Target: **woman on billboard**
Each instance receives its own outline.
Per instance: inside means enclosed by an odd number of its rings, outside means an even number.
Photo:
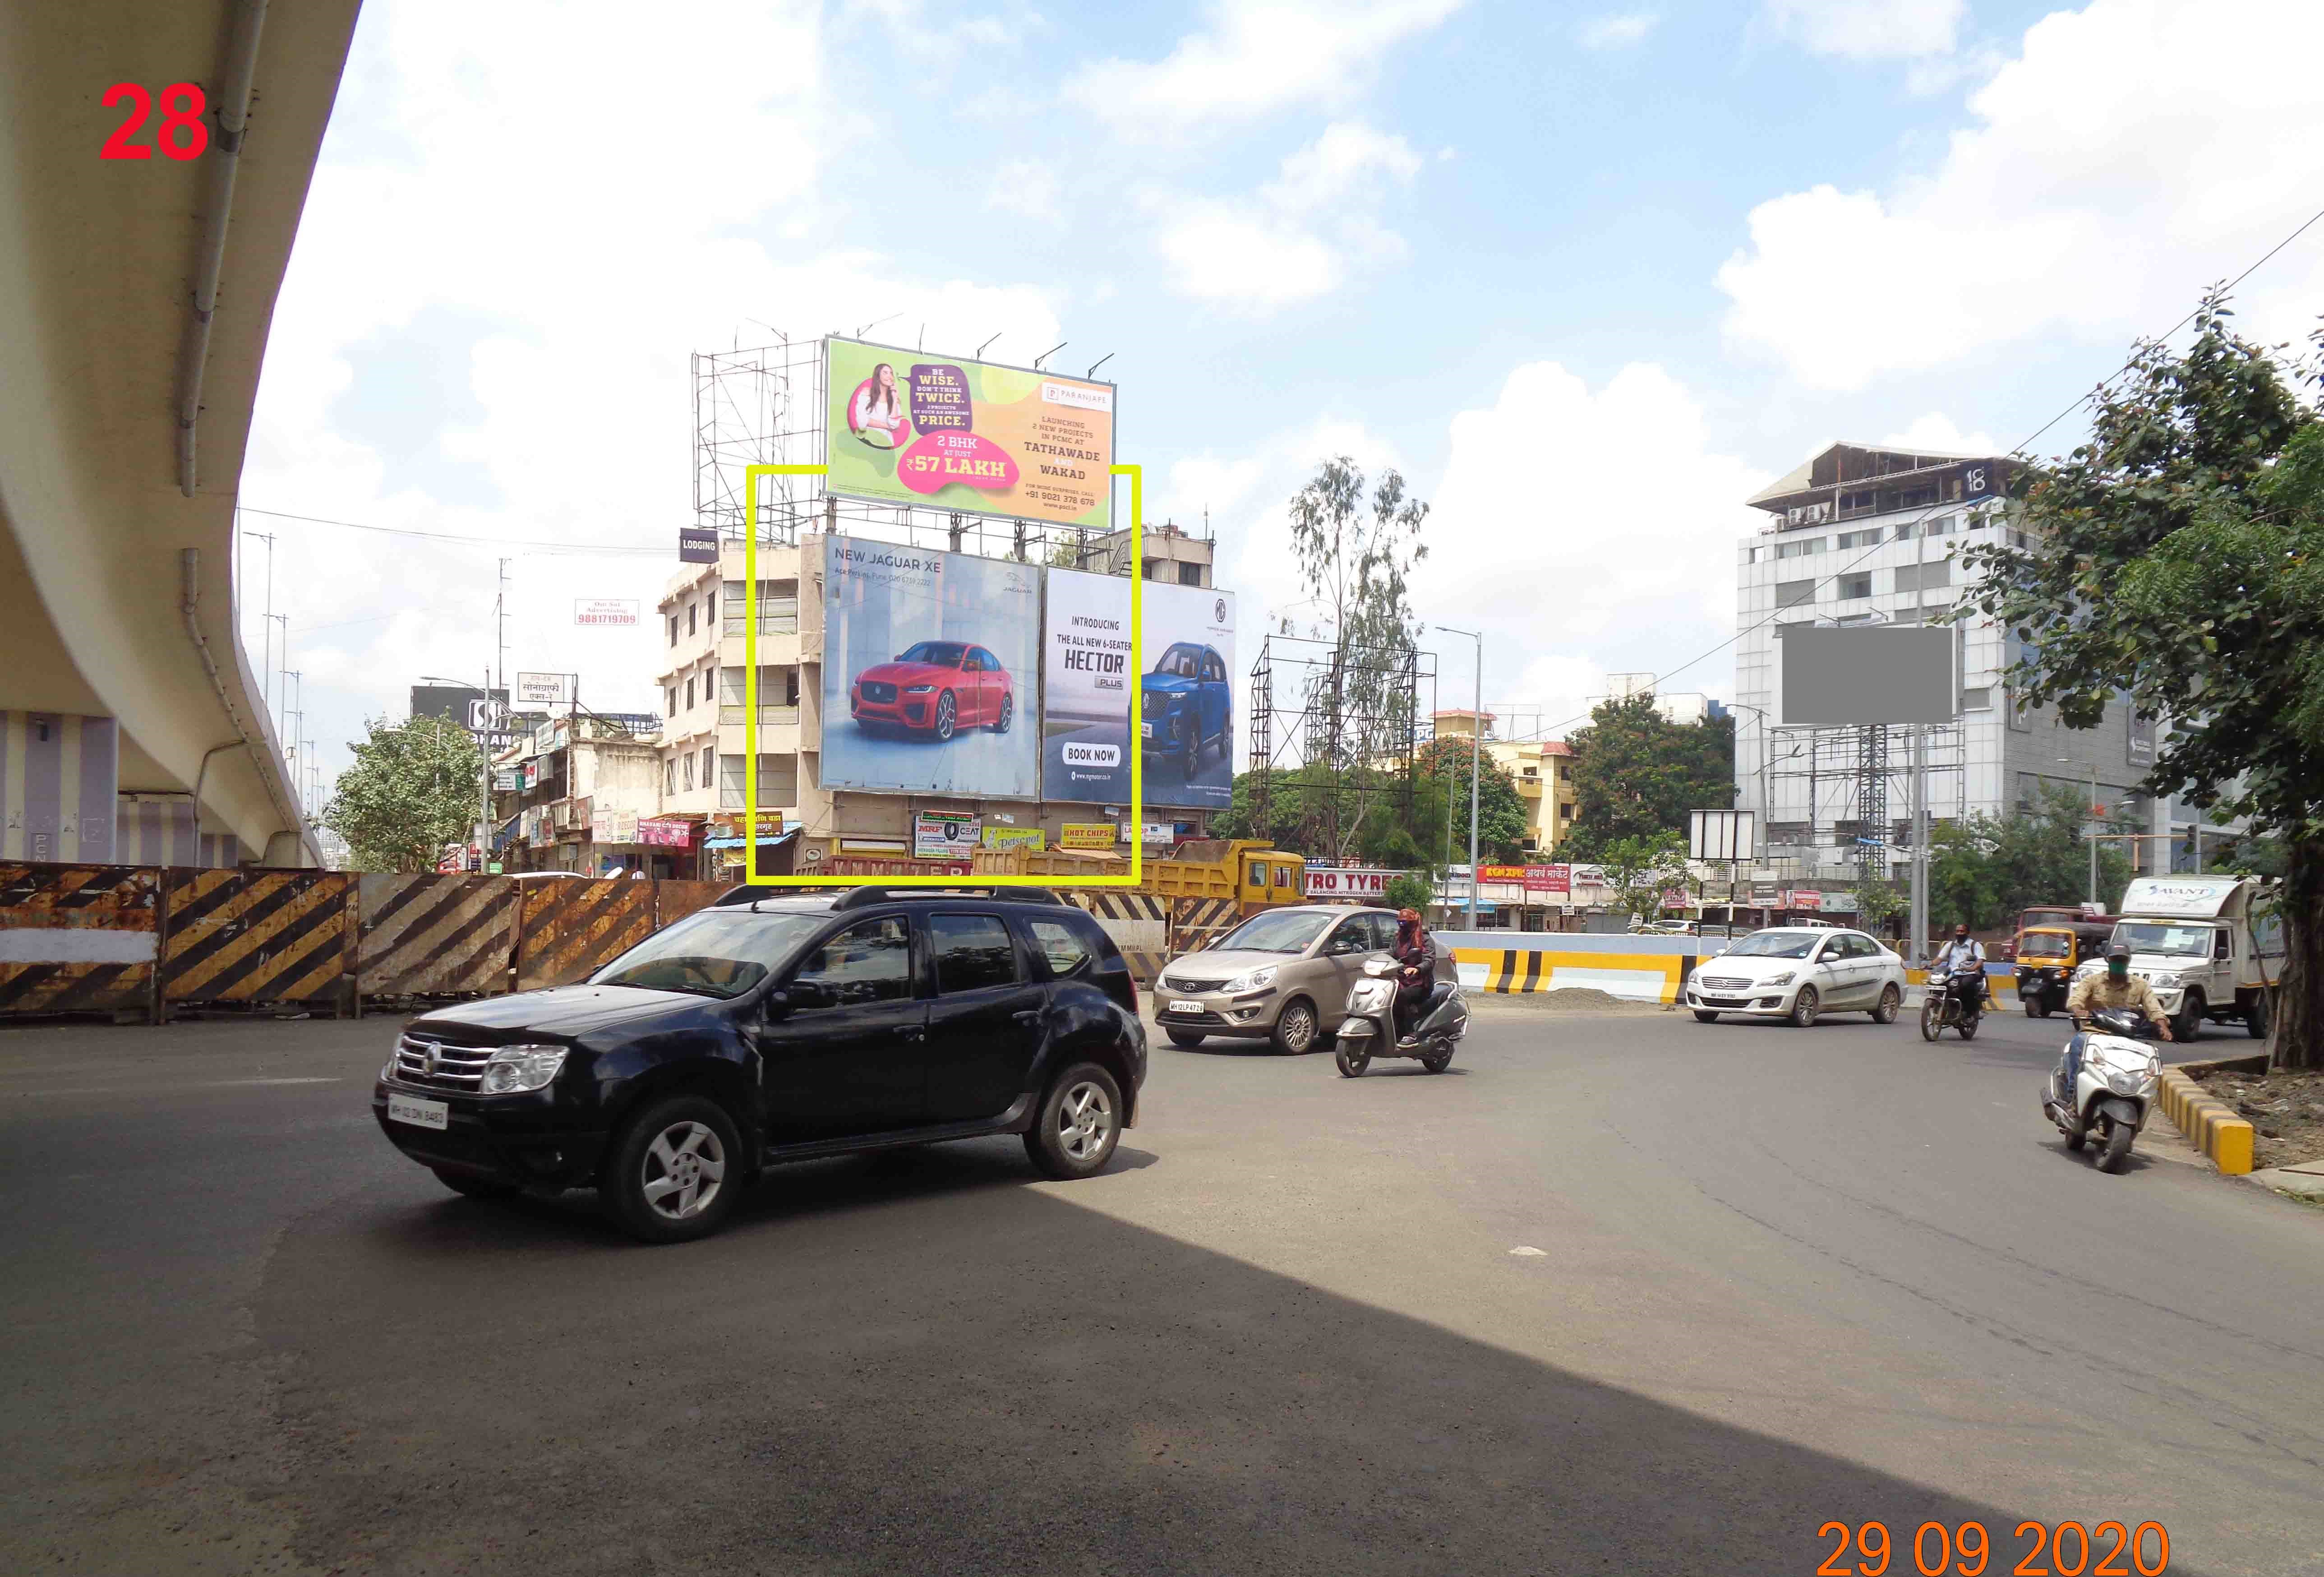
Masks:
[[[850,431],[877,447],[892,448],[901,442],[903,430],[908,422],[897,387],[896,374],[891,364],[881,362],[853,392],[848,410]]]

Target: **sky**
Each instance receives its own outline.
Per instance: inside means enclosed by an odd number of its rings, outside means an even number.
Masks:
[[[1148,521],[1211,525],[1244,629],[1313,619],[1289,566],[1286,502],[1327,456],[1398,471],[1431,508],[1413,597],[1422,622],[1482,630],[1483,693],[1508,732],[1563,732],[1612,672],[1656,671],[1670,690],[1730,691],[1736,545],[1760,520],[1742,500],[1836,438],[2006,453],[2324,206],[2324,8],[2309,0],[2100,0],[2061,10],[1993,0],[1728,0],[1609,6],[1446,0],[1231,0],[1086,8],[1007,0],[858,0],[842,6],[717,0],[654,9],[566,0],[366,0],[275,315],[242,485],[244,636],[259,665],[268,560],[305,733],[328,781],[371,716],[399,716],[422,675],[473,678],[493,659],[500,558],[509,558],[508,668],[576,670],[593,709],[659,711],[653,609],[692,512],[690,353],[851,330],[1020,364],[1065,341],[1048,365],[1119,381],[1118,457],[1145,467]],[[2237,292],[2246,333],[2297,342],[2324,309],[2324,223],[2256,271]],[[1435,634],[1442,706],[1467,706],[1477,662],[1467,638]],[[643,604],[639,629],[576,628],[573,601],[604,596]],[[492,540],[430,541],[285,515]],[[2056,454],[2080,434],[2072,415],[2034,446]]]

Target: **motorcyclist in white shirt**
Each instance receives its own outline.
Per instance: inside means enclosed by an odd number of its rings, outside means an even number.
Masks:
[[[1937,952],[1931,971],[1950,975],[1956,967],[1964,967],[1972,963],[1976,965],[1974,997],[1969,1005],[1973,1011],[1981,1012],[1985,1004],[1986,984],[1983,973],[1987,958],[1982,944],[1971,937],[1968,923],[1957,924],[1952,941]]]

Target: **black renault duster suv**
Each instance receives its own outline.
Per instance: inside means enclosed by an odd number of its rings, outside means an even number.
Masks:
[[[843,892],[773,898],[746,888],[654,935],[580,984],[492,999],[423,1014],[409,1023],[374,1089],[373,1110],[389,1140],[460,1194],[494,1196],[528,1185],[595,1187],[614,1220],[641,1240],[675,1242],[715,1231],[760,1170],[782,1161],[1001,1133],[1021,1134],[1034,1165],[1052,1178],[1081,1178],[1102,1168],[1135,1113],[1148,1055],[1134,986],[1121,954],[1089,914],[1037,889],[934,895],[862,887]]]

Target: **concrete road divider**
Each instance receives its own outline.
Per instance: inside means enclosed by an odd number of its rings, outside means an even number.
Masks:
[[[2253,1168],[2255,1131],[2252,1124],[2207,1092],[2181,1067],[2165,1067],[2161,1078],[2161,1101],[2165,1112],[2178,1128],[2225,1176],[2248,1174]]]

